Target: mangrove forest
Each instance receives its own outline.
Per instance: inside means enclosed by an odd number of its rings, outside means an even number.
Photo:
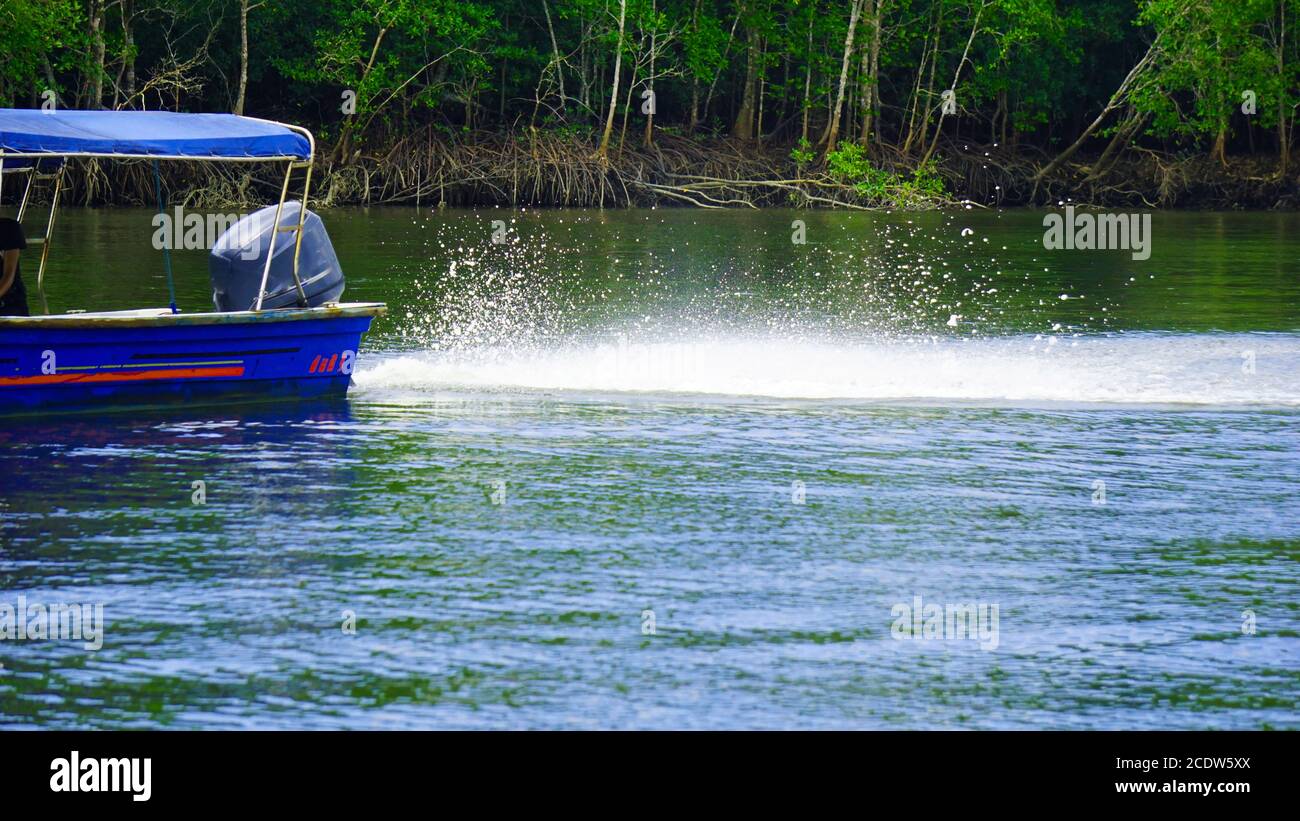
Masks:
[[[0,7],[0,107],[230,112],[302,124],[316,133],[320,166],[316,195],[327,204],[511,205],[914,208],[1075,203],[1168,207],[1295,207],[1297,171],[1290,158],[1300,87],[1299,0],[291,0],[4,0]],[[148,165],[110,170],[85,162],[70,175],[70,200],[86,204],[148,202],[154,193]],[[168,187],[195,182],[191,205],[262,201],[276,182],[244,169],[171,168]]]

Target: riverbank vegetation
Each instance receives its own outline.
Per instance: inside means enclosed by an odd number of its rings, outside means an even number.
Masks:
[[[514,204],[597,206],[667,203],[701,207],[802,206],[926,208],[971,202],[982,205],[1043,204],[1069,199],[1092,204],[1211,207],[1293,207],[1300,203],[1292,149],[1300,86],[1300,0],[312,0],[6,0],[0,11],[0,106],[228,111],[304,124],[317,134],[322,169],[316,191],[327,203]],[[264,202],[277,182],[244,169],[170,168],[170,185],[191,188],[194,205]],[[143,167],[121,171],[84,163],[71,179],[71,199],[88,204],[149,201],[153,180]]]

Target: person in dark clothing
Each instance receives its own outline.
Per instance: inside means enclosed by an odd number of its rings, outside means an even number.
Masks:
[[[0,316],[29,316],[25,288],[21,279],[19,261],[20,252],[26,248],[25,236],[20,223],[10,218],[0,218]]]

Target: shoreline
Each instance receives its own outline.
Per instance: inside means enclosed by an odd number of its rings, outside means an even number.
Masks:
[[[1229,156],[1222,162],[1203,155],[1179,156],[1146,151],[1116,160],[1098,174],[1093,165],[1106,160],[1083,154],[1038,179],[1046,158],[970,142],[951,141],[942,145],[932,161],[918,168],[917,160],[888,147],[871,150],[845,143],[825,161],[797,162],[798,150],[779,146],[758,148],[726,138],[695,139],[663,134],[651,148],[626,146],[601,159],[587,140],[542,131],[510,134],[484,133],[461,141],[417,133],[379,150],[359,151],[347,162],[333,161],[330,147],[320,147],[311,198],[317,206],[400,205],[455,207],[629,208],[633,207],[746,208],[777,207],[916,211],[967,207],[1056,207],[1068,203],[1081,207],[1192,210],[1291,210],[1300,208],[1300,175],[1278,176],[1275,156]],[[251,167],[230,169],[204,164],[173,163],[163,171],[167,202],[194,208],[249,206],[266,202],[278,184],[275,172]],[[68,206],[156,205],[151,170],[144,162],[109,169],[92,161],[70,165],[63,200]]]

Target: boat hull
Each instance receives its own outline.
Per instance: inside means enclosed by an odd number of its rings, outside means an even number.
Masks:
[[[186,402],[315,399],[345,396],[362,338],[383,305],[357,304],[309,309],[184,315],[156,312],[124,312],[0,320],[0,414]]]

